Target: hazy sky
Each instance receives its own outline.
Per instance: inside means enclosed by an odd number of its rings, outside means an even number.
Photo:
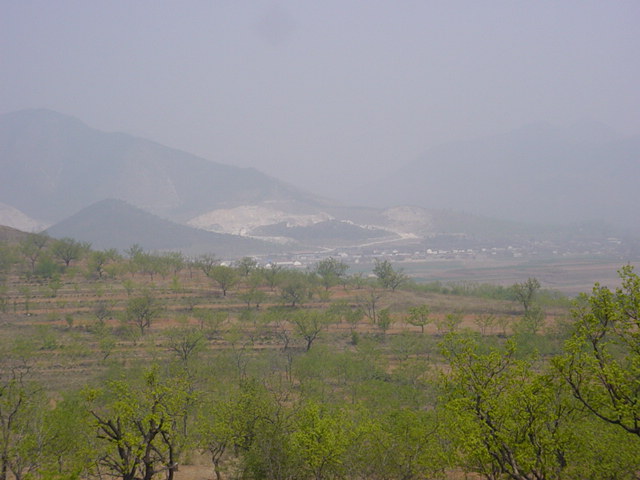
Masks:
[[[0,0],[0,113],[41,106],[78,117],[91,126],[108,131],[125,131],[220,162],[241,166],[253,166],[269,174],[326,195],[342,193],[351,182],[363,183],[417,157],[428,148],[444,142],[503,132],[533,122],[543,121],[562,126],[589,119],[606,123],[625,134],[640,134],[640,0],[466,1],[352,0],[242,1]]]

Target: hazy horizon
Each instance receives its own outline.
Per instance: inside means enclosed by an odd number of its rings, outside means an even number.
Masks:
[[[600,122],[627,136],[640,133],[640,66],[635,49],[640,42],[640,4],[636,2],[541,2],[522,4],[511,2],[313,2],[274,1],[159,4],[147,1],[98,3],[55,1],[4,2],[0,25],[1,113],[30,108],[47,108],[71,115],[100,130],[130,133],[222,163],[258,169],[270,175],[322,195],[340,198],[350,187],[373,181],[399,166],[411,162],[436,145],[506,132],[535,122],[564,127],[583,122]]]

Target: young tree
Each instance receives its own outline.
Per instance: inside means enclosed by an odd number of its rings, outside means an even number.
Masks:
[[[198,256],[195,262],[198,268],[200,268],[207,277],[210,277],[211,271],[212,273],[213,268],[219,264],[219,260],[212,254],[203,254]]]
[[[260,275],[266,282],[272,292],[278,284],[282,275],[284,268],[280,265],[273,263],[259,269]]]
[[[285,351],[287,350],[291,341],[292,333],[290,318],[293,313],[284,307],[280,307],[278,308],[270,308],[262,313],[261,320],[262,324],[270,328],[275,336],[282,342],[282,350]]]
[[[330,257],[322,260],[315,265],[314,272],[321,278],[321,283],[326,290],[336,284],[344,278],[349,267],[343,262],[333,258],[334,257]]]
[[[381,260],[376,259],[373,271],[382,287],[394,291],[399,287],[408,281],[408,277],[402,269],[395,270],[388,260],[379,261]]]
[[[238,279],[236,270],[230,267],[222,265],[214,265],[210,270],[207,276],[215,281],[219,286],[222,291],[223,297],[226,296],[228,290],[235,285]]]
[[[128,300],[125,312],[126,318],[129,322],[134,324],[139,330],[141,335],[144,335],[146,329],[150,328],[153,320],[158,316],[161,310],[156,299],[152,297],[149,293],[147,293],[140,297],[133,297]]]
[[[20,241],[19,248],[20,252],[29,262],[31,273],[35,273],[36,264],[43,252],[45,247],[49,240],[48,236],[44,234],[30,234]]]
[[[258,262],[254,258],[248,257],[243,257],[237,264],[237,268],[239,272],[242,277],[247,278],[258,266]]]
[[[371,288],[366,295],[358,295],[356,299],[360,307],[364,314],[372,323],[372,324],[377,325],[378,321],[378,315],[379,303],[383,296],[382,292],[379,291],[374,288]]]
[[[112,307],[111,303],[105,300],[99,300],[95,305],[93,309],[93,313],[97,320],[99,325],[104,325],[106,319],[112,315]]]
[[[545,315],[542,309],[539,306],[535,305],[530,307],[520,320],[513,328],[516,333],[528,335],[537,335],[544,325],[545,321]]]
[[[414,306],[409,308],[409,314],[407,320],[408,323],[414,326],[419,326],[421,329],[421,333],[424,334],[424,327],[430,323],[430,308],[426,304],[422,304],[424,305]]]
[[[286,278],[283,278],[280,288],[280,296],[284,304],[289,304],[292,308],[304,302],[309,296],[309,284],[306,278],[298,272],[287,272]]]
[[[364,312],[362,308],[358,306],[354,307],[345,301],[338,301],[340,302],[335,302],[329,307],[328,312],[337,318],[339,322],[346,321],[350,326],[352,332],[354,332],[358,324],[364,318]]]
[[[385,337],[387,332],[390,329],[393,323],[393,319],[390,312],[390,308],[386,308],[379,311],[378,316],[377,326],[382,332]]]
[[[167,332],[167,346],[169,350],[176,354],[181,361],[185,364],[197,354],[204,346],[205,338],[202,331],[192,328],[173,328]]]
[[[476,324],[479,328],[482,336],[486,336],[490,329],[496,322],[496,316],[493,314],[481,314],[476,316],[474,320]]]
[[[165,263],[174,276],[177,276],[185,267],[186,261],[184,255],[180,252],[165,252],[161,257]]]
[[[71,262],[80,259],[84,252],[88,251],[90,247],[89,245],[69,238],[62,238],[64,239],[54,240],[51,249],[53,255],[60,260],[64,262],[66,268],[68,268]]]
[[[307,310],[300,310],[292,316],[292,321],[298,334],[305,340],[306,344],[305,350],[309,351],[313,343],[318,337],[323,329],[329,324],[331,320],[329,316],[326,312],[315,310],[305,311]]]
[[[90,274],[96,274],[100,280],[102,279],[105,272],[105,267],[109,262],[114,261],[118,258],[118,252],[114,249],[107,249],[109,250],[95,251],[91,252],[89,257],[88,270]]]
[[[515,299],[522,304],[525,314],[528,313],[536,294],[541,287],[539,281],[535,278],[530,277],[524,282],[515,284],[511,287]]]

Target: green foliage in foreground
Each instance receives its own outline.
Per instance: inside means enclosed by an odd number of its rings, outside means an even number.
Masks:
[[[548,327],[536,282],[521,284],[520,320],[494,335],[491,328],[501,320],[485,312],[471,319],[456,311],[441,312],[422,302],[400,307],[388,299],[407,298],[388,284],[329,304],[311,302],[316,291],[328,292],[342,275],[326,274],[327,282],[316,284],[305,273],[276,271],[281,281],[269,294],[270,308],[260,308],[254,297],[225,310],[218,304],[190,308],[193,322],[149,291],[123,296],[119,318],[139,331],[132,342],[125,331],[107,327],[111,308],[96,309],[91,328],[32,326],[29,339],[3,344],[0,378],[0,480],[107,478],[129,480],[180,479],[180,466],[199,453],[211,461],[211,475],[219,479],[417,479],[454,477],[463,472],[489,479],[633,479],[640,470],[640,279],[630,266],[621,269],[622,287],[614,291],[598,285],[576,302],[569,325]],[[72,359],[76,368],[95,356],[102,366],[95,378],[61,391],[33,380],[44,362],[63,362],[62,357]],[[254,263],[247,261],[245,274],[234,274],[229,297],[238,289],[259,291]],[[169,328],[156,328],[159,315],[184,316]],[[215,271],[215,259],[200,259],[202,268]],[[128,345],[139,357],[122,357],[117,353]],[[218,298],[227,300],[227,293],[219,283]]]

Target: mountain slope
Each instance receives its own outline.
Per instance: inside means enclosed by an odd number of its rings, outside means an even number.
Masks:
[[[542,223],[569,223],[598,219],[622,225],[636,224],[637,209],[640,205],[640,190],[636,186],[640,173],[640,138],[618,139],[606,129],[595,125],[585,125],[569,129],[559,129],[544,125],[533,125],[507,134],[466,142],[448,144],[431,150],[421,158],[402,167],[395,173],[361,191],[361,199],[376,206],[409,204],[432,208],[458,210],[499,218]]]
[[[18,243],[24,239],[28,237],[29,233],[10,227],[11,226],[0,225],[0,244],[13,244]]]
[[[147,250],[178,250],[192,254],[210,252],[226,258],[240,257],[245,255],[270,253],[279,251],[279,247],[257,240],[230,235],[207,232],[188,227],[162,219],[130,205],[120,200],[107,199],[94,204],[48,229],[47,233],[56,238],[68,237],[83,241],[90,242],[95,249],[115,248],[119,250],[124,250],[137,243]]]
[[[4,173],[0,178],[0,201],[33,217],[54,223],[91,204],[107,198],[117,198],[158,215],[176,220],[183,221],[220,206],[230,206],[269,201],[295,201],[314,204],[320,202],[317,198],[250,168],[239,168],[208,161],[193,155],[149,141],[120,133],[106,133],[91,128],[76,119],[46,110],[26,110],[0,116],[0,167]]]

